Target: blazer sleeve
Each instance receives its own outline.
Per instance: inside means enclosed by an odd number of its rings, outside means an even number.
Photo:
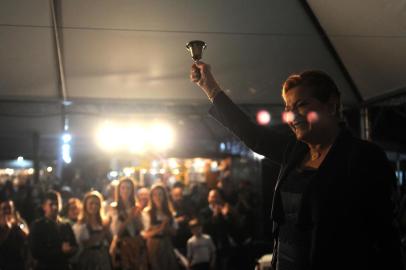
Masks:
[[[279,133],[278,131],[255,124],[250,119],[225,93],[221,92],[215,97],[213,104],[208,113],[239,138],[244,144],[255,152],[265,156],[281,165],[286,146],[295,141],[295,137]]]

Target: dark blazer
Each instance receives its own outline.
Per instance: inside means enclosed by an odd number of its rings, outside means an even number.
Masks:
[[[394,215],[393,193],[396,181],[395,175],[384,152],[374,144],[355,138],[343,127],[338,137],[302,197],[302,203],[298,218],[298,224],[312,224],[312,235],[310,257],[311,269],[403,269],[399,236],[393,223]],[[296,140],[294,136],[283,135],[274,130],[254,124],[224,93],[219,93],[215,98],[209,113],[216,119],[229,129],[254,151],[267,157],[280,165],[280,170],[275,190],[271,215],[274,224],[276,236],[278,226],[284,222],[283,206],[281,202],[280,188],[289,172],[302,161],[308,151],[308,146],[304,143]]]
[[[36,260],[37,262],[35,269],[47,270],[56,269],[65,270],[69,269],[69,258],[75,253],[65,254],[62,251],[62,242],[69,242],[72,247],[77,248],[77,243],[71,227],[69,223],[60,221],[56,222],[46,218],[40,218],[33,222],[30,228],[29,242],[32,255]]]

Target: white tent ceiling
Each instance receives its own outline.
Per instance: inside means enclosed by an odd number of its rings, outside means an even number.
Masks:
[[[180,0],[173,1],[161,0],[150,1],[144,0],[92,0],[64,1],[55,1],[67,94],[67,98],[74,102],[67,109],[74,135],[91,138],[95,122],[110,117],[134,116],[148,119],[157,116],[165,116],[178,123],[198,122],[202,129],[207,129],[201,137],[221,137],[221,128],[205,116],[208,103],[203,93],[187,79],[192,61],[185,48],[186,42],[196,39],[204,40],[209,45],[202,59],[210,63],[219,81],[234,100],[247,106],[281,105],[280,85],[289,74],[307,69],[323,69],[334,78],[342,91],[344,104],[351,106],[358,104],[357,92],[365,99],[404,88],[406,79],[402,72],[406,69],[406,28],[405,5],[402,0],[382,1],[373,0],[363,4],[346,1],[325,1],[247,0],[200,1]],[[56,138],[61,131],[59,74],[53,32],[50,0],[25,1],[21,0],[1,0],[0,8],[0,134],[9,149],[20,142],[9,143],[19,134],[39,133],[43,145],[47,144],[47,138]],[[309,5],[319,24],[313,18],[306,5]],[[21,150],[16,145],[13,154]]]

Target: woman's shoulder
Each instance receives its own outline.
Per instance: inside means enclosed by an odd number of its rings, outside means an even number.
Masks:
[[[377,144],[373,142],[354,137],[352,140],[351,146],[352,148],[350,149],[351,153],[355,155],[355,154],[368,159],[379,158],[385,157],[386,159],[386,155],[385,152],[382,147]]]

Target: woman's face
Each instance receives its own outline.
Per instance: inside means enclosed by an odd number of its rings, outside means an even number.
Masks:
[[[331,107],[329,103],[323,103],[316,98],[312,96],[311,91],[301,86],[297,86],[287,91],[283,96],[285,103],[285,120],[295,134],[297,139],[306,142],[317,143],[318,136],[322,135],[325,130],[327,122],[332,120],[331,115]]]
[[[152,200],[155,206],[159,208],[162,207],[162,204],[164,200],[164,192],[161,188],[157,188],[152,191]]]
[[[120,196],[121,200],[126,201],[128,201],[132,193],[132,184],[126,181],[120,184],[119,191]]]
[[[0,204],[0,217],[6,217],[10,215],[12,211],[12,207],[9,201],[5,201]]]
[[[86,210],[89,214],[90,215],[95,215],[99,213],[101,205],[99,199],[97,197],[91,196],[86,202]]]

